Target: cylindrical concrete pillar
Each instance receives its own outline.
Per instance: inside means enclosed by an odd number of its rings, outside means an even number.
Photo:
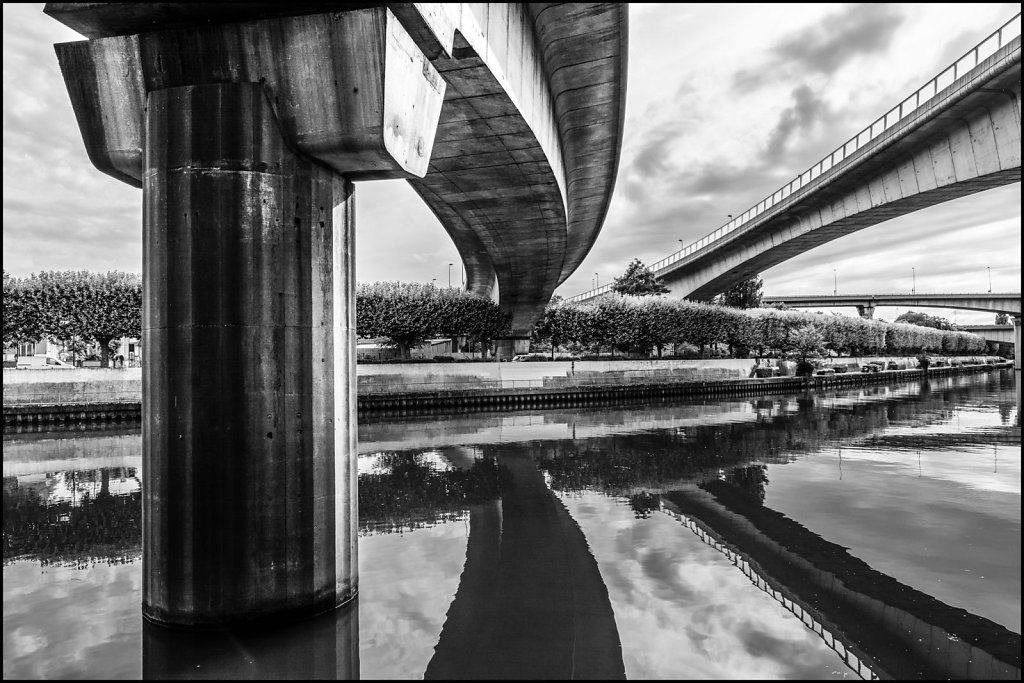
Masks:
[[[509,360],[517,355],[529,353],[531,338],[528,336],[521,337],[505,337],[495,339],[495,356],[500,360]]]
[[[1022,336],[1021,327],[1021,317],[1015,316],[1012,318],[1014,330],[1014,352],[1015,356],[1014,365],[1014,369],[1019,372],[1022,368],[1021,359],[1021,340]]]
[[[217,626],[305,616],[333,608],[353,598],[357,590],[356,429],[354,315],[354,228],[352,184],[289,150],[262,87],[252,82],[181,87],[150,92],[147,104],[144,165],[143,336],[146,358],[143,386],[143,614],[152,621],[187,626]]]

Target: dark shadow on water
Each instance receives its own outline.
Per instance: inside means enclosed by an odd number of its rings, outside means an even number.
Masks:
[[[604,581],[579,527],[546,484],[543,476],[530,456],[511,452],[498,455],[498,462],[511,474],[512,484],[499,502],[474,507],[471,513],[467,557],[457,594],[451,605],[434,654],[423,677],[427,679],[625,679],[619,635]]]
[[[832,633],[823,639],[842,643],[837,652],[857,651],[853,661],[864,664],[879,677],[901,679],[1020,679],[1021,636],[990,620],[945,603],[892,578],[782,514],[768,508],[740,482],[728,478],[710,481],[696,489],[664,493],[667,511],[693,519],[715,544],[729,547],[785,604],[796,605],[799,616],[808,615]]]

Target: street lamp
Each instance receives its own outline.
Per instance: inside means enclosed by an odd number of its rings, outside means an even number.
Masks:
[[[914,267],[912,267],[912,294],[916,294],[916,272]]]
[[[451,269],[453,265],[453,263],[449,263],[448,266],[448,287],[450,290],[451,286]]]
[[[683,240],[681,239],[676,240],[680,243],[680,251],[684,250],[683,249]]]
[[[834,268],[834,296],[837,296],[837,270],[838,269]]]
[[[992,292],[991,273],[991,268],[987,266],[989,285],[988,290],[988,294]]]
[[[594,275],[595,277],[595,288],[599,288],[600,287],[599,282],[599,276],[597,272],[596,271]]]

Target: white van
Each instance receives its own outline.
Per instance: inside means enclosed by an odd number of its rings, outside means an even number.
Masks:
[[[34,355],[32,356],[18,356],[16,364],[16,368],[39,369],[73,369],[74,366],[70,363],[62,361],[54,357],[46,355]]]

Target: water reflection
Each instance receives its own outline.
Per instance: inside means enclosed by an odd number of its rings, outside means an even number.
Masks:
[[[847,391],[740,400],[648,403],[613,407],[372,418],[359,425],[361,595],[357,606],[274,634],[192,635],[142,625],[139,615],[140,436],[129,431],[4,435],[4,677],[433,677],[638,677],[651,678],[1018,677],[1020,664],[1020,438],[1012,374],[991,373]]]
[[[498,458],[510,481],[500,502],[475,507],[470,516],[470,533],[464,570],[433,656],[423,677],[427,679],[620,679],[625,677],[618,633],[605,585],[581,531],[549,488],[532,458],[526,453],[504,453]]]
[[[143,622],[143,679],[310,680],[315,679],[352,680],[359,678],[359,606],[352,602],[337,610],[284,628],[251,632],[240,631],[190,632],[176,630]]]

